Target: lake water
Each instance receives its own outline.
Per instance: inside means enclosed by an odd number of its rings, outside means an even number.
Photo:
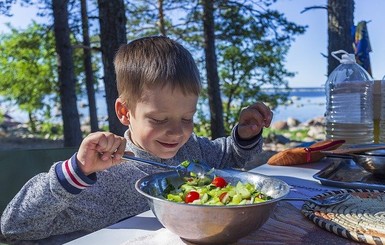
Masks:
[[[297,119],[301,122],[305,122],[309,120],[314,118],[323,116],[326,109],[326,97],[325,92],[323,88],[296,88],[291,91],[289,95],[290,101],[291,103],[277,107],[274,112],[273,122],[285,120],[290,117]]]
[[[323,88],[295,88],[289,93],[290,103],[277,107],[274,112],[273,122],[285,120],[290,117],[292,117],[302,122],[324,115],[326,98]],[[14,106],[12,106],[7,103],[2,102],[0,107],[3,112],[5,111],[17,121],[22,122],[26,122],[28,118],[27,115],[19,110]],[[98,114],[100,121],[104,121],[107,114],[107,110],[105,102],[104,92],[102,91],[96,94],[97,102]],[[88,107],[80,106],[86,104],[86,97],[80,98],[79,107],[79,112],[82,116],[83,120],[88,116]],[[53,120],[60,122],[61,118],[58,118]]]

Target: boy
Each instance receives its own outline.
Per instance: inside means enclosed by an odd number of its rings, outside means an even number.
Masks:
[[[233,130],[230,137],[211,140],[193,135],[193,119],[201,86],[198,70],[190,53],[181,45],[166,37],[146,37],[134,41],[120,48],[115,59],[115,67],[119,96],[115,104],[116,113],[122,124],[128,125],[124,138],[105,132],[92,133],[83,140],[78,152],[67,161],[55,163],[47,173],[39,174],[26,183],[5,210],[1,220],[1,229],[6,238],[22,240],[36,240],[63,234],[69,239],[97,230],[149,209],[146,200],[136,192],[134,185],[139,178],[163,170],[156,167],[131,161],[122,162],[120,158],[125,151],[133,152],[136,156],[170,164],[176,164],[188,159],[201,160],[216,168],[233,167],[241,167],[259,153],[262,147],[261,129],[270,125],[272,114],[268,107],[261,103],[257,103],[242,110],[238,124]]]

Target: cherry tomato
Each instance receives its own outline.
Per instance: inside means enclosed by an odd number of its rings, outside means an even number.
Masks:
[[[191,191],[186,195],[185,199],[185,203],[190,203],[194,201],[199,199],[200,196],[198,192],[194,191]]]
[[[227,184],[227,183],[224,178],[220,177],[215,177],[212,182],[212,184],[216,186],[217,187],[222,188],[226,186]]]

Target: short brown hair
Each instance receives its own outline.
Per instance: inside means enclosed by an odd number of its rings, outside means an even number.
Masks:
[[[190,52],[180,44],[167,37],[161,36],[152,36],[138,39],[120,47],[115,57],[114,61],[117,83],[117,87],[119,95],[130,107],[134,106],[141,97],[143,89],[162,88],[169,84],[172,89],[178,88],[185,94],[192,94],[199,95],[201,88],[201,83],[197,66]]]

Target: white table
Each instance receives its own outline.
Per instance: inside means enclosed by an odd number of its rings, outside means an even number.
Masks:
[[[67,243],[69,245],[89,245],[87,244],[99,245],[110,244],[108,245],[122,244],[128,241],[151,234],[163,228],[150,210],[134,217],[122,221],[118,223]],[[326,191],[337,189],[327,186],[323,186],[316,180],[312,176],[323,168],[327,166],[327,162],[321,161],[320,162],[295,166],[272,166],[265,164],[249,171],[252,172],[273,176],[283,180],[294,188],[290,192],[289,197],[311,197]],[[293,202],[292,204],[299,208],[304,203],[300,202]],[[295,191],[299,189],[302,191]]]

